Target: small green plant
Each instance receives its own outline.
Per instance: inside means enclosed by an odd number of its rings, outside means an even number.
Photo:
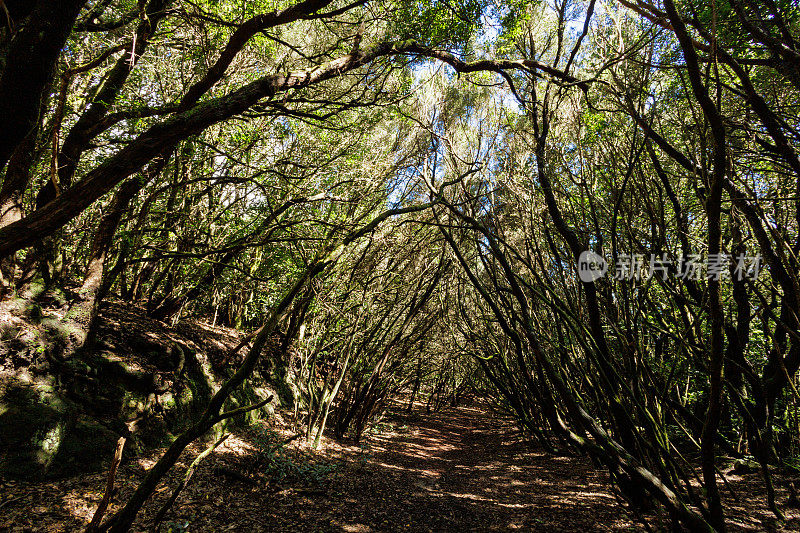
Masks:
[[[184,533],[188,531],[189,527],[189,521],[172,521],[165,524],[167,533]]]
[[[782,462],[785,469],[786,469],[795,473],[800,473],[800,457],[793,456],[793,457],[784,458]]]
[[[288,449],[287,444],[293,439],[287,439],[271,428],[262,426],[256,433],[255,443],[259,449],[256,461],[256,466],[277,483],[293,483],[317,486],[325,483],[338,468],[339,464],[315,460],[311,455]]]

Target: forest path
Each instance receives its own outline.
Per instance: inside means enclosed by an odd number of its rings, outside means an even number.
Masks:
[[[541,531],[550,532],[643,531],[616,501],[607,483],[607,473],[583,457],[551,456],[521,441],[508,422],[495,418],[482,407],[462,407],[425,415],[391,411],[377,431],[365,438],[363,446],[344,446],[329,440],[318,454],[311,454],[305,444],[295,441],[286,456],[297,467],[338,465],[336,471],[321,485],[272,482],[266,472],[253,466],[257,444],[245,434],[234,435],[203,463],[171,511],[161,531],[186,532],[339,532],[368,533],[386,532]],[[0,530],[14,533],[82,531],[101,498],[106,474],[99,472],[70,478],[38,482],[14,481],[0,478]],[[791,520],[779,525],[764,505],[758,473],[742,476],[727,475],[740,498],[735,502],[724,492],[731,531],[800,531],[800,512],[784,507]],[[150,522],[190,462],[205,445],[195,444],[148,502],[132,532],[151,532]],[[154,460],[135,460],[122,466],[117,478],[119,490],[112,509],[128,498]],[[216,473],[221,466],[240,473],[248,483]],[[777,499],[785,502],[787,493],[781,488]],[[656,531],[666,527],[653,518]]]
[[[379,532],[548,531],[641,531],[616,501],[607,484],[607,474],[583,457],[560,457],[548,455],[521,441],[509,424],[480,407],[460,407],[426,415],[391,411],[377,431],[366,437],[362,446],[343,446],[331,441],[311,460],[319,465],[337,465],[337,469],[321,486],[271,482],[265,472],[253,466],[255,443],[245,435],[234,436],[201,466],[173,508],[161,531],[202,532],[330,532],[375,533]],[[70,478],[41,482],[18,482],[0,479],[0,500],[9,502],[0,513],[0,530],[16,533],[82,531],[100,500],[105,483],[104,471]],[[194,444],[148,502],[132,532],[151,532],[150,522],[191,461],[204,445]],[[154,459],[132,461],[122,466],[117,477],[118,493],[112,511],[131,494]],[[294,465],[309,465],[309,452],[303,444],[298,451],[286,450]],[[249,483],[216,474],[217,469],[223,466],[255,481]]]
[[[393,419],[394,431],[386,431],[370,438],[365,453],[349,459],[346,473],[323,497],[287,498],[269,510],[276,523],[275,531],[334,531],[357,532],[397,531],[572,531],[630,531],[639,529],[620,507],[607,487],[606,474],[581,457],[555,457],[536,450],[520,441],[510,426],[478,407],[461,407],[432,414]]]

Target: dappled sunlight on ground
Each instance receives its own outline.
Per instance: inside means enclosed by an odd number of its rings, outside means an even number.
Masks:
[[[259,428],[234,433],[202,464],[166,520],[188,525],[190,532],[223,531],[305,532],[310,531],[368,533],[391,531],[439,532],[486,531],[634,531],[645,530],[621,506],[608,484],[607,473],[583,457],[551,456],[521,441],[512,427],[479,408],[459,408],[429,415],[391,412],[380,431],[366,437],[362,444],[343,444],[325,439],[318,453],[312,457],[308,443],[296,438],[287,448],[287,457],[296,465],[328,464],[337,467],[319,484],[277,481],[268,475],[257,459],[264,446],[257,438]],[[76,531],[84,528],[102,497],[105,478],[104,472],[74,478],[36,483],[2,481],[3,491],[21,495],[1,512],[0,531]],[[727,477],[739,494],[739,502],[728,501],[731,531],[760,531],[797,530],[797,510],[786,509],[789,521],[781,526],[772,519],[762,502],[747,496],[758,493],[758,481],[751,475]],[[136,531],[148,530],[150,519],[167,498],[190,462],[207,444],[194,443],[142,511]],[[129,461],[120,468],[117,493],[111,512],[128,497],[159,454],[155,453]],[[285,439],[294,434],[289,425],[266,425],[276,438]],[[655,531],[668,529],[669,524],[654,518],[650,523]]]
[[[602,531],[639,529],[616,503],[615,497],[605,487],[606,477],[583,458],[564,458],[560,461],[531,449],[519,440],[512,428],[478,408],[460,408],[428,416],[415,416],[413,425],[406,432],[372,438],[369,443],[365,468],[371,475],[358,478],[350,491],[360,493],[361,497],[344,501],[348,508],[338,510],[354,520],[360,517],[358,524],[346,520],[337,522],[340,531],[384,531],[388,530],[441,531],[535,530],[544,525],[551,531],[572,531],[579,529]]]

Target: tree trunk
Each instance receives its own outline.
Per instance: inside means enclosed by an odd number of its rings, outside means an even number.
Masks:
[[[108,209],[107,213],[103,216],[93,239],[87,272],[77,298],[71,305],[65,316],[79,323],[81,327],[75,338],[71,350],[81,349],[86,340],[96,317],[99,304],[99,295],[103,280],[106,259],[118,226],[131,201],[138,193],[142,187],[142,182],[136,177],[125,182],[114,197]]]
[[[34,128],[39,118],[40,105],[45,89],[51,81],[53,70],[78,15],[86,0],[63,0],[56,2],[39,0],[22,27],[14,34],[6,47],[0,51],[0,125],[0,170],[4,167],[13,153]]]

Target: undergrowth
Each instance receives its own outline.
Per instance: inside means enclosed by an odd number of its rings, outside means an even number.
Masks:
[[[295,484],[318,486],[326,483],[339,467],[337,463],[326,461],[322,461],[310,454],[297,449],[293,449],[287,446],[292,439],[287,439],[274,429],[266,426],[256,427],[254,443],[257,447],[256,460],[256,467],[276,483]]]

